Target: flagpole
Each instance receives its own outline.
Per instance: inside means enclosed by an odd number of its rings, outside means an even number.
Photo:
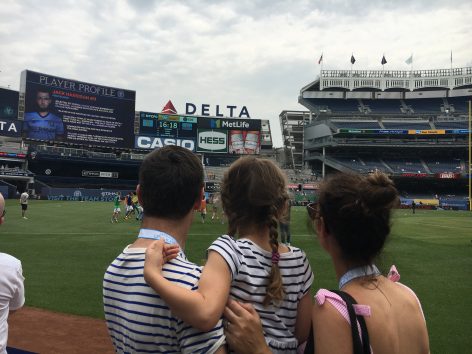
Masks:
[[[451,70],[450,74],[452,77],[452,62],[453,58],[452,55],[452,51],[451,49],[451,53],[450,60]]]
[[[469,191],[468,195],[469,205],[469,211],[472,211],[472,187],[471,183],[472,179],[471,177],[472,161],[472,154],[471,150],[472,146],[472,117],[471,119],[472,113],[472,102],[470,99],[468,107],[469,108],[468,123],[468,149],[469,160],[468,171],[468,185]]]

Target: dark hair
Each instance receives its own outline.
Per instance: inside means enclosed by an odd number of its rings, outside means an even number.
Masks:
[[[191,210],[196,202],[200,200],[200,192],[203,185],[203,168],[201,163],[197,156],[190,151],[184,148],[176,146],[167,146],[162,148],[155,150],[147,155],[141,165],[139,173],[139,181],[141,192],[142,205],[145,216],[150,216],[168,218],[182,218]]]
[[[221,198],[223,209],[228,219],[228,234],[232,236],[241,235],[245,228],[252,227],[260,228],[269,227],[270,242],[273,254],[278,252],[278,222],[284,210],[288,195],[286,188],[286,179],[281,170],[272,161],[257,158],[252,157],[242,157],[232,164],[223,177],[221,191]],[[267,293],[263,303],[266,307],[273,300],[278,301],[282,300],[284,296],[283,284],[278,265],[273,262],[267,287]]]
[[[379,255],[390,232],[390,221],[391,209],[398,205],[399,200],[398,193],[392,181],[384,173],[376,172],[368,176],[348,173],[341,173],[330,176],[321,186],[319,192],[319,217],[323,217],[327,231],[337,240],[344,258],[359,265],[371,264],[374,258]]]

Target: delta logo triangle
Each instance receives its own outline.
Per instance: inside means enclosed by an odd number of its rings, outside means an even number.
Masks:
[[[177,112],[174,106],[171,101],[170,99],[163,108],[161,112],[161,113],[168,114],[177,114]]]

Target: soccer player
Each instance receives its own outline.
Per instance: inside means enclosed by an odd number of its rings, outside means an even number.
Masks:
[[[121,212],[120,206],[120,202],[121,198],[120,192],[117,192],[115,196],[113,201],[114,203],[114,208],[111,220],[111,223],[118,222],[118,217]]]
[[[125,203],[126,213],[124,219],[127,220],[132,212],[134,212],[133,203],[131,193],[130,191],[126,196],[125,199]]]
[[[20,196],[20,202],[22,210],[22,218],[24,219],[28,219],[26,216],[26,212],[28,207],[28,203],[29,195],[25,190]]]
[[[51,93],[46,90],[41,89],[37,91],[36,99],[37,111],[33,112],[29,112],[25,114],[23,126],[23,136],[30,139],[53,141],[62,140],[64,133],[64,127],[62,119],[50,112],[50,105],[52,101]]]
[[[205,222],[207,211],[207,204],[205,195],[203,195],[203,196],[200,207],[201,219],[202,223],[206,223]]]

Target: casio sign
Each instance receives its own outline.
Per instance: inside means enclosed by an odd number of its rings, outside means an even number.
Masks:
[[[221,151],[226,150],[227,146],[227,137],[226,133],[214,131],[202,131],[204,132],[199,132],[198,137],[198,148],[203,150],[212,151]]]
[[[195,151],[195,143],[193,140],[185,139],[180,139],[166,138],[154,137],[140,136],[136,138],[136,142],[135,146],[136,148],[149,149],[161,148],[168,145],[173,145],[180,146],[187,149],[191,151]]]

